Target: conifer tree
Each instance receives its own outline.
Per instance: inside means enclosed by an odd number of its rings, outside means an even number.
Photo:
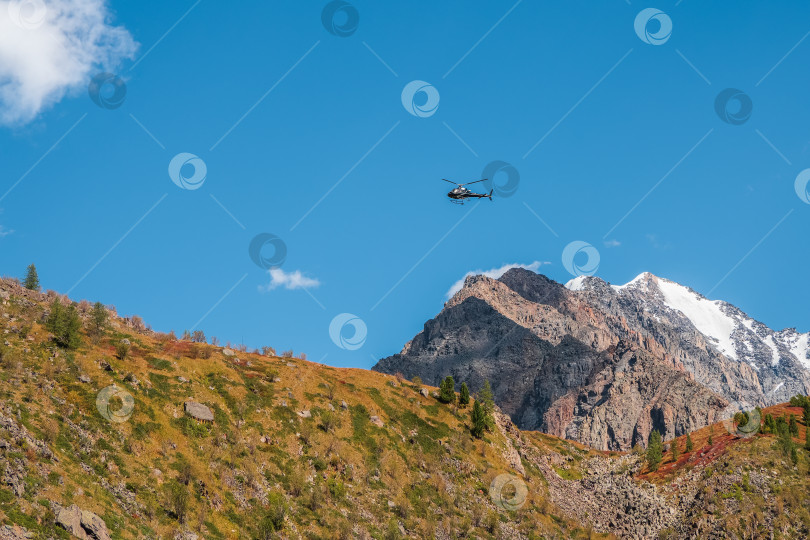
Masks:
[[[465,407],[469,404],[470,396],[468,387],[466,382],[462,382],[460,389],[458,402],[461,407]]]
[[[693,442],[691,438],[691,434],[687,434],[686,443],[686,452],[688,453],[693,451]]]
[[[673,462],[677,462],[679,455],[678,441],[676,437],[672,442],[671,444],[671,448],[672,458]]]
[[[799,433],[798,424],[795,415],[791,414],[790,416],[789,423],[789,433],[793,436],[798,437]]]
[[[484,431],[486,428],[486,422],[484,409],[480,403],[476,400],[473,405],[471,413],[472,427],[472,434],[477,438],[482,438]]]
[[[32,262],[27,268],[26,275],[23,283],[24,287],[30,290],[39,291],[40,289],[40,284],[36,268]]]
[[[646,459],[648,466],[651,471],[656,471],[658,468],[662,459],[662,451],[663,451],[660,433],[654,429],[650,435],[649,442],[646,454]]]
[[[455,401],[455,385],[454,380],[452,376],[448,375],[442,382],[440,385],[439,400],[443,403],[451,403]]]
[[[95,338],[96,338],[103,334],[107,327],[108,323],[108,312],[101,302],[96,302],[91,310],[90,319],[90,334]]]
[[[491,431],[495,427],[494,418],[494,395],[492,391],[491,386],[488,380],[485,379],[483,387],[478,391],[478,398],[481,402],[485,417],[485,423],[487,431]]]
[[[763,431],[766,433],[775,433],[776,429],[776,423],[774,418],[772,414],[769,413],[765,415],[764,422],[764,427]]]
[[[806,427],[805,448],[806,450],[810,451],[810,427]]]
[[[81,339],[79,331],[82,324],[74,304],[67,307],[62,305],[59,299],[55,299],[51,305],[50,313],[46,321],[46,327],[54,336],[55,341],[62,347],[73,349],[78,347],[81,343]]]

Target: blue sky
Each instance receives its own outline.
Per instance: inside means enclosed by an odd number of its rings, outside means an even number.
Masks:
[[[154,4],[92,0],[47,1],[43,23],[29,9],[12,37],[0,39],[0,274],[20,276],[29,262],[36,262],[44,287],[117,306],[120,314],[138,314],[159,331],[199,328],[223,341],[306,352],[308,359],[341,366],[370,367],[377,358],[395,353],[441,309],[447,290],[468,271],[540,261],[540,271],[563,283],[572,277],[561,260],[564,247],[577,240],[599,252],[598,277],[624,284],[643,270],[683,283],[710,297],[728,300],[771,327],[810,330],[807,317],[810,209],[793,188],[798,173],[810,166],[810,108],[807,104],[810,5],[794,2],[598,2],[486,2],[471,9],[469,2],[353,2],[333,19],[339,31],[353,8],[360,19],[356,27],[334,36],[321,21],[326,2],[244,2],[236,6],[208,0]],[[439,179],[478,180],[488,163],[498,160],[511,164],[520,177],[514,194],[457,206],[444,198],[450,186]],[[22,38],[39,44],[45,32],[67,32],[58,17],[65,6],[88,13],[88,29],[104,24],[110,40],[66,51],[82,59],[74,65],[47,48],[21,47]],[[123,104],[110,110],[97,106],[87,93],[91,78],[100,71],[111,71],[127,86]],[[274,277],[251,260],[247,246],[261,232],[283,240],[287,255]],[[180,152],[198,156],[208,172],[198,189],[181,189],[168,175],[169,162]],[[754,104],[750,117],[737,124],[724,122],[715,111],[715,97],[727,88],[739,89]],[[428,82],[438,94],[438,108],[416,117],[403,107],[401,91],[413,80]],[[330,321],[344,312],[355,315],[367,328],[366,340],[351,340],[351,323],[340,348],[329,336]],[[637,13],[654,6],[672,22],[672,33],[662,38],[655,18],[645,26],[648,44],[633,29]],[[13,25],[14,2],[2,1],[3,30]],[[22,66],[45,66],[34,81]],[[572,267],[586,268],[587,253],[580,251]],[[22,93],[8,89],[15,80],[27,82]],[[738,101],[725,108],[734,117]]]

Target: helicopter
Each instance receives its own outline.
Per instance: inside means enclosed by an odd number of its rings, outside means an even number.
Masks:
[[[492,196],[493,190],[490,190],[489,194],[483,194],[474,192],[463,186],[486,181],[486,179],[460,184],[443,178],[444,181],[457,185],[457,187],[448,192],[447,195],[453,203],[464,205],[464,199],[473,198],[487,198],[492,201]]]

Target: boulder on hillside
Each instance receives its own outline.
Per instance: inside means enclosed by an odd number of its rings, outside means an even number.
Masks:
[[[213,422],[214,418],[214,415],[210,408],[200,403],[192,401],[186,401],[184,404],[184,410],[188,415],[197,420],[205,422]]]
[[[96,514],[87,510],[83,510],[74,504],[68,507],[60,507],[57,512],[56,519],[57,524],[63,528],[76,538],[87,540],[110,540],[111,538],[105,522]]]

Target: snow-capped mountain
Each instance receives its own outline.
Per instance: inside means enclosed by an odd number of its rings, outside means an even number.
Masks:
[[[497,403],[522,429],[537,429],[605,449],[625,450],[637,443],[644,443],[653,428],[670,438],[715,421],[729,412],[787,401],[792,395],[810,393],[809,335],[789,329],[776,332],[726,302],[710,300],[677,283],[645,273],[622,286],[613,286],[596,277],[578,277],[564,285],[522,268],[512,268],[497,279],[483,275],[469,276],[436,317],[397,354],[380,360],[374,370],[419,377],[436,386],[446,374],[476,390],[486,379],[491,382]]]
[[[800,333],[793,328],[776,331],[750,317],[736,306],[720,300],[710,300],[691,289],[672,281],[645,272],[623,285],[610,287],[618,297],[631,303],[658,321],[666,320],[685,331],[689,326],[702,335],[709,347],[729,360],[745,363],[756,370],[766,396],[766,404],[787,400],[801,389],[801,381],[805,380],[810,371],[810,333]],[[603,281],[595,277],[578,277],[568,282],[565,287],[572,291],[604,290]]]

